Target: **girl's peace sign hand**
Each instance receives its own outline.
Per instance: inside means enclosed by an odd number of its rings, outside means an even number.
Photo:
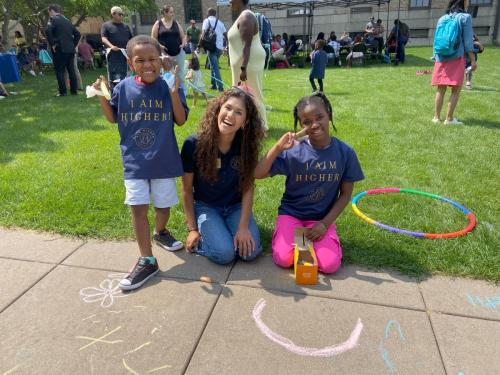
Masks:
[[[295,140],[295,133],[291,132],[287,132],[280,138],[276,144],[276,145],[279,149],[281,151],[287,150],[293,147]]]

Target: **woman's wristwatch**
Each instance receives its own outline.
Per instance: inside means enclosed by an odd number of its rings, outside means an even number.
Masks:
[[[246,66],[243,66],[243,65],[239,68],[243,71],[247,70],[246,69]]]

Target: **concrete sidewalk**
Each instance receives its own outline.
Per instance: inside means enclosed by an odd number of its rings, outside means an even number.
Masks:
[[[118,288],[119,279],[136,261],[138,253],[134,242],[85,242],[52,235],[0,229],[0,375],[35,374],[155,374],[406,374],[491,375],[500,374],[500,287],[481,281],[440,277],[417,280],[391,272],[377,273],[353,266],[344,266],[334,277],[321,276],[317,286],[296,286],[292,270],[284,270],[274,266],[269,255],[249,264],[238,262],[231,266],[218,266],[201,257],[184,252],[168,253],[158,247],[154,249],[162,272],[139,290],[124,294]],[[210,278],[210,283],[199,281],[202,276]]]

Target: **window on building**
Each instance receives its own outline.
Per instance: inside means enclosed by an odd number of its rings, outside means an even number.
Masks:
[[[142,11],[144,12],[140,12],[140,21],[141,25],[152,25],[156,22],[157,18],[157,13],[153,11]]]
[[[409,8],[412,9],[417,8],[429,8],[430,6],[430,0],[410,0]]]
[[[482,6],[486,5],[490,5],[492,4],[492,0],[471,0],[470,3],[470,5],[474,6],[477,5],[482,5]]]
[[[288,9],[287,12],[287,17],[301,17],[304,15],[309,15],[310,13],[310,8],[301,8],[299,9]]]
[[[351,14],[357,14],[366,13],[371,14],[372,12],[372,7],[354,7],[349,10],[351,10]]]
[[[201,0],[184,0],[185,20],[186,23],[189,23],[190,20],[193,19],[198,22],[203,22],[202,7]]]
[[[429,36],[429,29],[427,28],[417,29],[413,29],[413,27],[410,31],[411,35],[411,38],[428,38]]]
[[[474,27],[473,30],[476,35],[481,36],[489,36],[489,26],[480,26],[478,27]]]

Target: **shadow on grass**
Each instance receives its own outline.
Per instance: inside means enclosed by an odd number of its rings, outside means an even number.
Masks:
[[[496,130],[500,130],[500,121],[484,120],[486,119],[476,118],[463,118],[465,119],[460,119],[464,122],[465,126],[478,127],[482,127]]]
[[[83,95],[62,97],[61,98],[51,97],[40,98],[38,93],[33,90],[22,90],[11,102],[9,107],[4,110],[0,127],[0,142],[2,146],[0,154],[0,164],[4,164],[13,160],[16,154],[27,152],[35,152],[39,153],[56,152],[61,146],[47,135],[56,132],[104,131],[105,127],[95,124],[93,120],[101,118],[100,109],[94,105],[90,106],[86,103]],[[85,107],[89,108],[81,111]]]

